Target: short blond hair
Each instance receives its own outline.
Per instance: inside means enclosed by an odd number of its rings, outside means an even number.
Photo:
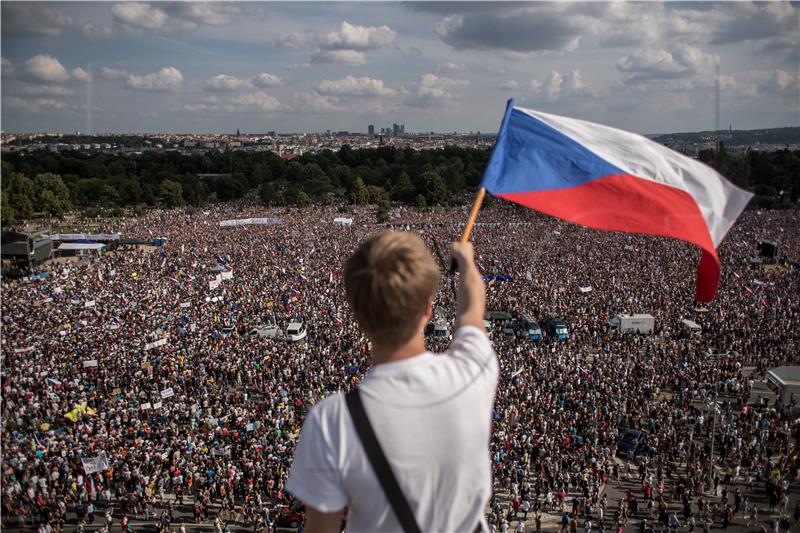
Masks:
[[[387,231],[371,237],[364,241],[346,263],[344,271],[344,280],[348,301],[360,325],[373,342],[391,346],[398,346],[407,341],[415,334],[426,305],[430,305],[431,299],[438,287],[441,275],[438,267],[425,243],[418,235],[404,232]]]

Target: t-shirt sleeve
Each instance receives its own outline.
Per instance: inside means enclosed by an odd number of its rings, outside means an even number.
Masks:
[[[447,351],[447,354],[454,357],[478,366],[480,372],[485,373],[486,377],[493,381],[497,380],[499,373],[499,366],[495,352],[486,334],[473,326],[462,326],[455,333],[454,339]]]
[[[311,410],[303,425],[286,487],[288,491],[301,500],[304,504],[324,513],[340,511],[347,505],[347,497],[341,485],[341,475],[336,466],[337,462],[332,448],[330,444],[330,435],[325,434],[319,420],[319,408]]]

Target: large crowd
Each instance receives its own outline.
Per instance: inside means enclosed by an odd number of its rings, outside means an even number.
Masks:
[[[118,247],[90,259],[51,262],[43,267],[50,275],[2,282],[2,525],[43,531],[140,529],[182,531],[200,527],[262,531],[302,524],[302,511],[284,488],[302,421],[310,406],[333,392],[351,389],[368,370],[370,347],[349,313],[341,281],[342,263],[364,237],[391,227],[420,233],[447,271],[447,243],[458,238],[467,214],[462,208],[392,209],[390,224],[376,224],[374,211],[365,207],[270,209],[241,203],[216,205],[199,211],[154,210],[141,217],[75,224],[75,229],[110,232],[141,239],[167,238],[162,247]],[[703,307],[693,302],[697,249],[683,242],[646,236],[598,232],[497,202],[481,211],[473,236],[479,267],[488,278],[488,308],[539,319],[564,319],[570,338],[532,340],[515,332],[517,321],[487,324],[501,364],[491,443],[495,496],[486,512],[493,530],[630,531],[706,529],[744,523],[778,533],[798,524],[798,402],[780,403],[753,393],[769,367],[798,363],[800,342],[800,217],[796,211],[745,212],[721,246],[722,276],[716,299]],[[610,332],[607,320],[619,313],[651,313],[656,319],[652,336]],[[272,320],[284,330],[290,321],[302,321],[308,336],[298,342],[258,335],[257,327]],[[436,318],[452,326],[455,308],[452,276],[445,275],[435,301]],[[617,441],[628,428],[646,432],[641,453],[631,458],[617,458]],[[777,240],[781,261],[767,265],[755,260],[761,240]],[[221,227],[219,221],[255,217],[280,218],[280,224]],[[681,328],[681,319],[695,320],[704,330],[693,336]],[[448,334],[428,338],[431,351],[445,350]],[[341,216],[354,218],[351,226],[332,223]]]

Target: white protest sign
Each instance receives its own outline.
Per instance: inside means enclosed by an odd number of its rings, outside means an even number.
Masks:
[[[85,368],[98,367],[98,360],[96,359],[90,359],[92,360],[87,360],[83,361],[83,367]]]
[[[85,472],[88,475],[98,472],[106,471],[110,468],[105,451],[101,451],[97,456],[91,458],[85,457],[81,459]]]
[[[145,344],[144,350],[146,351],[157,347],[162,346],[167,344],[167,338],[163,338],[156,341],[149,343]]]
[[[153,403],[153,409],[158,409],[162,407],[162,402],[157,402]]]
[[[160,395],[162,399],[166,399],[171,397],[175,395],[174,390],[170,387],[166,389],[165,389],[160,392]]]
[[[90,308],[88,307],[93,307],[96,305],[96,301],[94,300],[89,301],[85,302],[85,307]]]

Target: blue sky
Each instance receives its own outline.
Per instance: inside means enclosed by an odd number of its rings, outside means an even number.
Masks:
[[[495,131],[508,97],[527,107],[584,118],[643,133],[713,129],[715,69],[720,65],[721,125],[742,129],[800,125],[798,70],[800,63],[800,8],[788,3],[602,3],[459,3],[350,3],[2,2],[2,130],[7,131],[183,132],[288,132],[336,130],[366,131],[368,125],[405,124],[407,131]]]

